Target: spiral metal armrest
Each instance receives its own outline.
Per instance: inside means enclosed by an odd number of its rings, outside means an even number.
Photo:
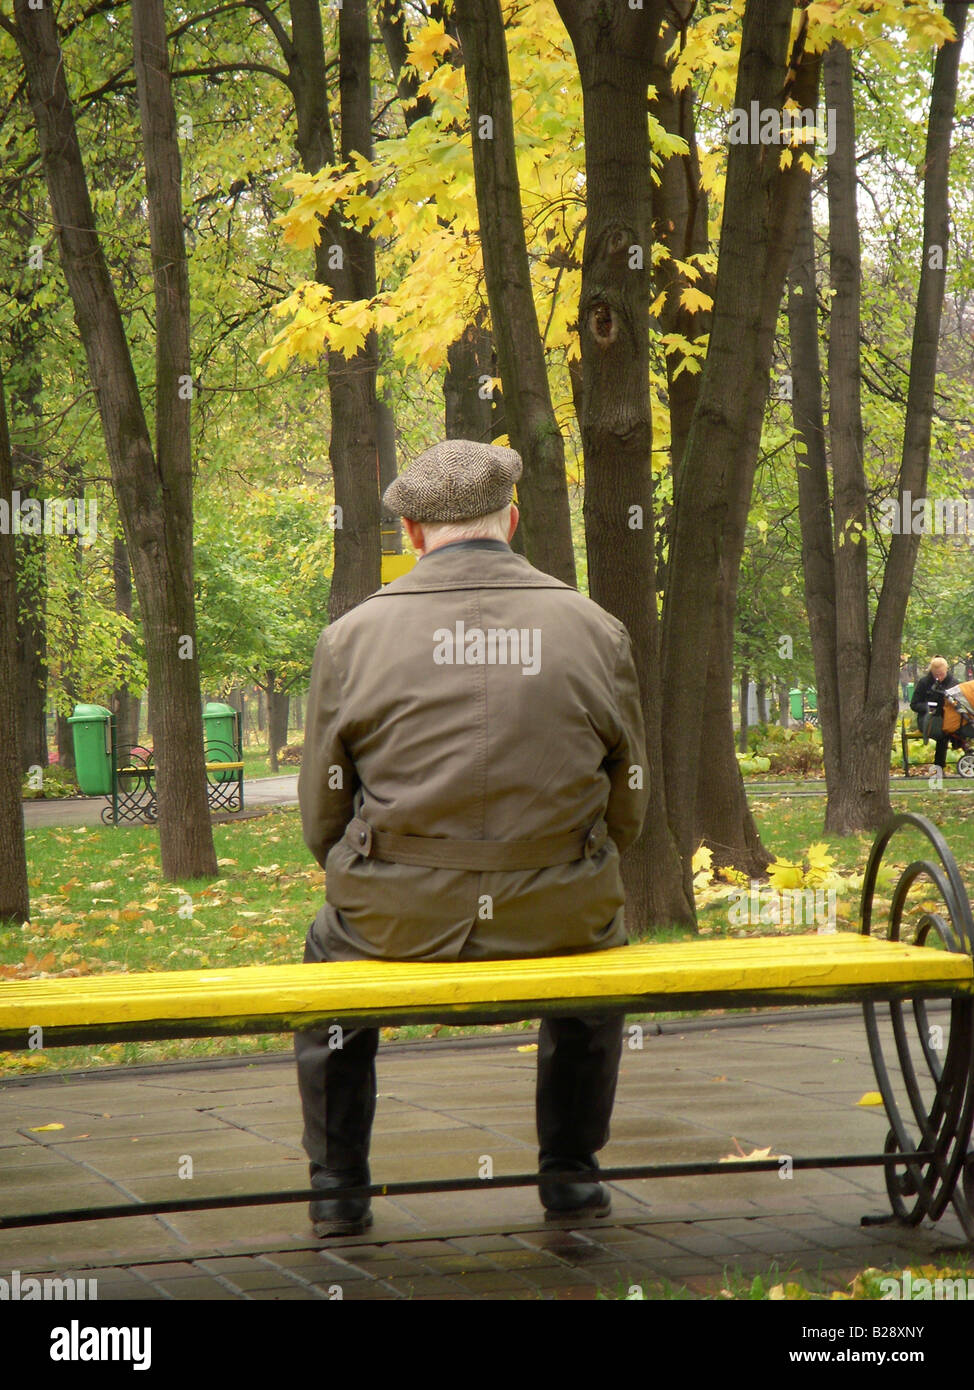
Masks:
[[[937,1221],[951,1201],[969,1239],[974,1239],[974,1173],[967,1159],[974,1116],[974,1001],[969,996],[951,998],[949,1039],[942,1062],[923,998],[888,1003],[895,1050],[909,1104],[906,1117],[902,1112],[893,1087],[880,1034],[877,1003],[868,1001],[863,1004],[866,1031],[873,1065],[890,1124],[884,1152],[903,1154],[904,1164],[886,1167],[886,1186],[895,1217],[911,1225],[917,1224],[926,1216]],[[937,859],[916,859],[902,871],[890,903],[888,940],[900,940],[907,894],[915,882],[928,880],[947,912],[923,912],[916,924],[914,945],[926,945],[933,930],[949,952],[974,955],[974,923],[970,903],[953,856],[938,828],[925,817],[910,813],[895,816],[874,842],[864,877],[861,908],[861,933],[871,933],[874,896],[881,859],[894,834],[905,825],[920,831],[932,845]],[[919,1077],[909,1042],[906,1005],[911,1003],[923,1061]],[[921,1150],[934,1154],[933,1160],[911,1161],[909,1156]],[[933,1082],[933,1099],[924,1099],[921,1077],[926,1082],[928,1095]],[[963,1172],[963,1190],[958,1190],[958,1180]]]
[[[154,822],[157,817],[154,782],[155,772],[152,752],[140,746],[120,746],[118,750],[117,821],[139,821]],[[102,812],[101,818],[104,823],[115,823],[115,808],[111,802]]]

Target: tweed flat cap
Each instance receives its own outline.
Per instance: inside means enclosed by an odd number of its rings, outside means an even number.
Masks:
[[[392,513],[419,522],[456,522],[476,518],[499,510],[511,503],[514,484],[522,474],[522,461],[517,452],[509,448],[453,438],[425,450],[401,473],[385,492],[383,502]]]

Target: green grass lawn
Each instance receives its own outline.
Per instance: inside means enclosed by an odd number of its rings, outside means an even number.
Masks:
[[[283,809],[263,817],[214,826],[220,878],[172,885],[162,880],[156,831],[148,826],[48,828],[27,831],[32,914],[29,924],[0,933],[0,976],[188,969],[215,966],[301,962],[306,929],[323,899],[324,876],[303,845],[297,809]],[[757,800],[753,809],[766,844],[781,860],[800,861],[813,843],[827,844],[843,889],[838,895],[837,926],[857,928],[859,883],[873,836],[834,837],[821,833],[822,803],[817,800]],[[290,1035],[262,1035],[248,1038],[225,1038],[48,1049],[37,1053],[0,1053],[0,1070],[9,1073],[289,1049]],[[898,804],[939,822],[962,868],[974,859],[974,797],[900,796]],[[700,907],[699,926],[704,936],[770,934],[775,926],[735,927],[725,901]],[[385,1031],[387,1037],[469,1035],[469,1029],[420,1027]],[[897,862],[904,865],[924,846],[920,836],[911,832],[898,843]],[[671,939],[689,934],[671,928],[660,934]]]
[[[242,758],[244,764],[244,780],[279,775],[296,775],[299,770],[299,764],[280,764],[277,773],[272,773],[269,762],[268,750],[254,747],[244,747]]]

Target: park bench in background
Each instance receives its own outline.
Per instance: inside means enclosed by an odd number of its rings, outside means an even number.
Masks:
[[[890,1125],[883,1154],[792,1157],[793,1168],[883,1166],[894,1218],[916,1225],[925,1215],[936,1221],[952,1202],[968,1238],[974,1238],[972,1171],[967,1154],[974,1116],[974,919],[955,861],[935,825],[910,813],[896,817],[873,845],[863,884],[861,932],[648,944],[580,955],[517,961],[450,963],[349,962],[0,982],[0,1048],[26,1048],[41,1027],[44,1045],[272,1032],[307,1027],[407,1024],[430,1021],[476,1024],[621,1009],[630,1012],[858,1002],[863,1006],[870,1053]],[[312,1192],[303,1191],[154,1202],[0,1218],[0,1229],[109,1216],[310,1200]],[[874,896],[881,859],[894,832],[908,825],[922,831],[936,856],[909,864],[893,891],[886,935],[873,935]],[[536,1174],[511,1177],[401,1183],[345,1190],[389,1195],[533,1184]],[[606,1180],[728,1172],[715,1162],[603,1169]],[[912,943],[900,939],[909,889],[918,882],[944,906],[920,915]],[[949,1037],[937,1048],[925,1008],[930,999],[950,999]],[[734,1171],[777,1171],[779,1160],[736,1162]],[[889,1008],[893,1067],[888,1056],[889,1035],[879,1022],[882,1008]],[[917,1036],[910,1042],[907,1004],[911,1003]]]
[[[925,735],[918,729],[909,726],[906,718],[901,718],[901,750],[904,775],[909,777],[911,768],[910,755],[910,744],[919,743],[926,744]],[[974,752],[962,754],[956,765],[958,774],[966,778],[974,778]]]
[[[153,822],[157,819],[153,751],[139,746],[119,746],[115,718],[109,710],[99,705],[78,704],[68,722],[72,727],[77,777],[82,793],[92,796],[108,796],[109,803],[102,812],[103,822],[116,825],[125,820]],[[204,755],[208,786],[208,801],[211,811],[237,812],[244,808],[241,714],[220,702],[207,702],[203,714],[205,737]]]

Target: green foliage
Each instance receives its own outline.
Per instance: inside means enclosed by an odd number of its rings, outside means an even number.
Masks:
[[[36,773],[25,774],[22,787],[22,798],[27,800],[42,799],[64,799],[78,796],[80,791],[75,772],[53,763],[42,769],[40,788],[32,785],[36,777]]]
[[[268,672],[275,672],[274,688],[281,691],[307,678],[317,637],[326,623],[334,539],[322,497],[306,487],[297,486],[286,492],[249,491],[245,505],[237,504],[232,513],[211,505],[202,508],[198,519],[196,552],[197,618],[201,663],[206,685],[231,684],[245,678],[265,684]]]

